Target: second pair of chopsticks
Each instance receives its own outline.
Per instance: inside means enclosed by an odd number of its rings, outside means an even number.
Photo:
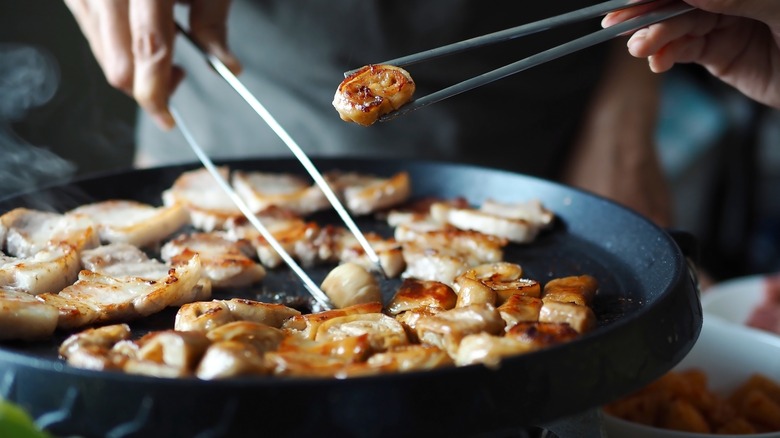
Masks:
[[[687,13],[695,8],[682,2],[678,2],[630,19],[606,29],[602,29],[481,75],[472,78],[411,101],[398,110],[380,117],[379,121],[386,121],[426,106],[564,56],[610,40],[618,36]],[[611,0],[588,7],[538,21],[410,55],[379,63],[401,67],[484,46],[514,39],[554,28],[602,16],[614,11],[658,1],[659,0]],[[345,72],[346,77],[357,70]]]

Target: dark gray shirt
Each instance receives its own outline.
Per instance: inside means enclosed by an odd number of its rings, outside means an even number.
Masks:
[[[584,7],[588,1],[524,2],[457,0],[423,1],[353,0],[331,1],[313,0],[243,1],[233,1],[229,24],[229,44],[245,68],[240,78],[310,156],[384,156],[439,159],[495,166],[553,178],[577,129],[585,107],[604,66],[605,46],[596,47],[512,76],[389,121],[366,127],[342,121],[331,102],[345,71]],[[290,152],[248,105],[205,65],[205,61],[181,38],[177,43],[175,61],[186,69],[187,75],[172,100],[213,158],[291,156]],[[560,29],[407,67],[416,83],[418,97],[523,58],[599,28],[596,21]],[[194,161],[195,157],[177,131],[163,134],[144,116],[139,127],[139,165]]]

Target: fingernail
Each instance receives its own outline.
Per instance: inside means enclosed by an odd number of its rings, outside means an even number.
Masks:
[[[167,131],[172,129],[175,126],[175,122],[172,116],[169,112],[161,113],[153,116],[153,119],[158,126],[162,129]]]
[[[627,42],[627,45],[629,52],[633,53],[644,41],[647,35],[648,31],[647,29],[640,29],[631,36]]]

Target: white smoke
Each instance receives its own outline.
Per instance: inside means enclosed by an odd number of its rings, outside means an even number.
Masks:
[[[30,110],[45,104],[55,95],[60,83],[60,75],[57,63],[51,54],[43,49],[33,46],[17,44],[0,44],[0,199],[10,195],[68,179],[76,172],[76,166],[43,147],[34,146],[25,141],[14,132],[12,126],[13,122],[22,120]]]

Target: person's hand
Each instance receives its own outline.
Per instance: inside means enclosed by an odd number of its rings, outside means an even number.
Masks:
[[[700,9],[634,32],[628,43],[628,50],[633,56],[648,58],[651,71],[657,72],[667,71],[676,63],[696,63],[702,65],[713,75],[734,87],[747,96],[761,103],[780,109],[780,2],[776,0],[684,0],[689,4]],[[650,10],[654,5],[644,5],[608,14],[601,24],[608,27]]]
[[[133,97],[142,108],[147,111],[162,128],[169,129],[175,125],[168,107],[169,98],[183,77],[183,71],[172,64],[175,30],[173,10],[175,0],[64,0],[76,19],[109,83],[114,87]],[[211,53],[218,57],[234,72],[240,72],[240,64],[227,48],[226,24],[230,0],[190,0],[189,26],[193,37]]]
[[[606,71],[590,105],[580,133],[565,164],[561,178],[562,182],[608,198],[634,210],[661,226],[668,227],[673,223],[672,199],[663,169],[655,145],[655,130],[659,105],[659,77],[649,72],[643,62],[633,58],[626,53],[622,42],[616,42]]]

